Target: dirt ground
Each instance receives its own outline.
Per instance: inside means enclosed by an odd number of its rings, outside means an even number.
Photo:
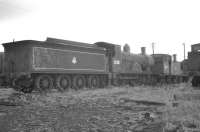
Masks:
[[[110,87],[102,89],[84,89],[76,91],[70,90],[62,93],[55,90],[53,90],[47,93],[39,93],[25,94],[17,92],[12,89],[0,89],[0,132],[177,132],[200,132],[200,90],[196,90],[191,87],[190,84],[181,84],[177,85],[154,86],[118,87]]]

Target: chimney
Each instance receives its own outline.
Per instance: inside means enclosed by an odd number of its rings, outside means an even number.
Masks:
[[[123,48],[123,51],[127,53],[130,53],[130,46],[127,44],[125,44]]]
[[[141,53],[142,55],[146,55],[146,47],[141,47]]]
[[[175,54],[173,54],[173,62],[177,62],[177,55]]]

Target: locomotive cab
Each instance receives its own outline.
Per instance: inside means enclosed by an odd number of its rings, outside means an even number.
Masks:
[[[153,54],[152,56],[154,59],[155,63],[152,68],[152,72],[158,74],[165,74],[170,75],[171,73],[171,65],[172,61],[171,60],[171,56],[167,54]]]
[[[121,51],[121,46],[119,45],[109,43],[105,42],[98,42],[94,44],[98,45],[96,46],[102,47],[106,49],[106,55],[108,59],[108,60],[107,64],[109,68],[109,72],[112,73],[119,73],[121,69],[120,65],[121,63],[121,56],[122,58]]]

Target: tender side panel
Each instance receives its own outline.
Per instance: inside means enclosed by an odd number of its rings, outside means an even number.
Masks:
[[[32,59],[30,57],[30,52],[29,48],[25,47],[15,46],[16,47],[12,46],[14,47],[6,47],[5,50],[5,69],[4,69],[6,73],[16,73],[25,72],[29,72],[30,68],[29,65],[30,67],[30,61],[28,60]]]
[[[100,72],[104,72],[106,71],[105,56],[104,54],[94,53],[85,52],[68,50],[54,49],[50,48],[38,47],[33,47],[33,69],[36,71],[74,71],[91,71],[95,72],[96,71]]]

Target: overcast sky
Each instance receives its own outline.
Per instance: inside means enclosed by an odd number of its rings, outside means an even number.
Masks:
[[[14,39],[16,40],[14,41],[27,39],[40,40],[45,40],[47,36],[58,38],[83,42],[92,43],[99,41],[104,41],[123,45],[127,42],[130,46],[133,53],[140,53],[140,47],[143,46],[147,47],[147,53],[152,54],[151,43],[155,42],[155,53],[178,54],[178,60],[183,60],[183,47],[182,43],[186,43],[186,51],[190,51],[190,44],[200,43],[200,0],[0,0],[0,43],[8,42]],[[1,46],[0,51],[4,51]]]

